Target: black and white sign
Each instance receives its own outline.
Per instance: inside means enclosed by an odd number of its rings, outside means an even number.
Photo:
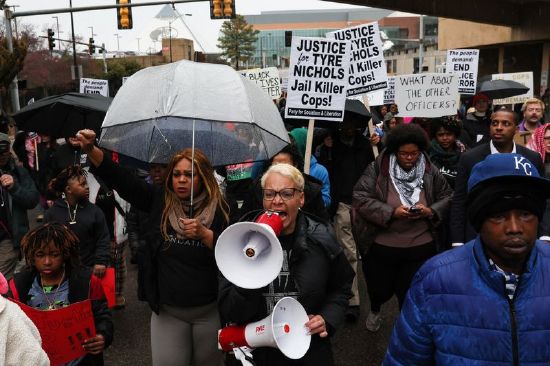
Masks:
[[[268,68],[262,68],[246,70],[241,71],[241,75],[249,80],[254,82],[264,90],[270,98],[275,99],[280,98],[282,90],[278,70],[276,67],[270,67]]]
[[[377,106],[390,104],[394,103],[395,99],[395,77],[388,77],[388,84],[387,88],[370,93],[367,94],[368,100],[370,106]]]
[[[479,53],[479,49],[455,49],[447,51],[446,72],[452,74],[457,74],[459,77],[458,82],[460,94],[468,94],[472,95],[476,94],[476,86],[478,71]]]
[[[309,119],[319,119],[337,121],[343,120],[347,87],[348,83],[350,42],[333,40],[324,38],[292,37],[291,57],[285,114],[286,118]]]
[[[108,80],[98,79],[84,78],[80,78],[80,93],[95,94],[99,94],[108,97],[109,95]]]
[[[383,55],[382,41],[380,35],[378,22],[374,22],[327,33],[327,38],[351,41],[350,66],[348,96],[363,94],[386,88],[387,84],[387,75],[386,66]]]
[[[400,116],[409,117],[424,117],[431,118],[452,115],[456,115],[459,104],[458,79],[458,75],[453,74],[431,73],[425,73],[423,74],[402,75],[396,76],[395,85],[395,102],[398,106]]]

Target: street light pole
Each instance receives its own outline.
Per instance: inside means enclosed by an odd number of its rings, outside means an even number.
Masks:
[[[424,19],[423,15],[420,15],[419,24],[419,73],[423,73],[424,50]]]
[[[56,19],[56,26],[58,38],[60,38],[59,23],[58,16],[53,16],[51,17]],[[61,50],[61,42],[62,41],[58,40],[58,48],[60,52]]]
[[[75,39],[74,26],[73,13],[71,10],[71,31],[72,35],[73,55],[73,62],[74,70],[75,80],[79,80],[79,74],[77,62],[76,47]],[[69,0],[70,7],[72,10],[72,0]]]

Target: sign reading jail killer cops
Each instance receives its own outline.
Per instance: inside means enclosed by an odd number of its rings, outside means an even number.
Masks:
[[[275,99],[280,98],[282,90],[281,89],[280,80],[278,71],[276,67],[270,67],[268,68],[258,69],[253,69],[245,70],[241,71],[241,75],[251,81],[254,82],[264,90],[270,98]]]
[[[386,88],[388,79],[387,75],[386,66],[383,55],[382,42],[380,35],[378,22],[374,22],[327,33],[327,38],[332,38],[338,40],[347,40],[351,42],[349,84],[347,94],[349,96],[367,93]]]
[[[524,94],[507,98],[501,99],[497,99],[493,100],[493,105],[518,104],[522,104],[528,99],[533,98],[533,88],[534,90],[533,81],[533,72],[521,72],[517,73],[495,74],[491,75],[493,80],[512,80],[524,85],[529,88],[528,92]]]
[[[460,94],[467,94],[472,95],[476,94],[476,84],[478,72],[479,53],[479,49],[456,49],[447,51],[446,72],[452,74],[457,74],[459,77],[458,82]]]
[[[455,115],[457,111],[459,99],[458,84],[458,75],[453,74],[431,73],[402,75],[396,76],[395,85],[395,102],[398,106],[400,115],[407,117],[422,117],[431,118],[451,115]]]
[[[285,113],[285,118],[308,119],[320,119],[332,121],[343,121],[348,80],[350,43],[346,41],[340,41],[323,38],[293,37],[292,41],[291,56]]]
[[[109,95],[108,80],[98,79],[84,78],[80,78],[80,93],[93,94],[99,94],[108,97]]]

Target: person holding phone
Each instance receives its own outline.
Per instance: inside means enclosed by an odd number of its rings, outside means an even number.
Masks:
[[[368,241],[358,242],[363,259],[363,272],[365,276],[371,307],[366,323],[367,330],[375,332],[380,328],[382,321],[380,314],[381,306],[395,294],[401,307],[413,276],[423,263],[438,252],[443,244],[438,241],[439,234],[438,227],[448,214],[452,190],[444,177],[430,161],[427,155],[428,140],[423,130],[417,125],[410,124],[398,126],[389,133],[386,142],[386,148],[365,171],[354,188],[352,207],[359,217],[357,221],[366,226]]]
[[[150,219],[146,237],[146,245],[140,249],[138,288],[139,298],[148,302],[153,312],[151,316],[151,344],[153,365],[181,365],[222,366],[222,354],[217,347],[217,332],[221,325],[217,304],[218,290],[218,270],[214,257],[214,246],[217,239],[228,223],[228,206],[223,197],[214,175],[214,170],[205,154],[198,149],[187,148],[176,153],[167,166],[165,182],[162,186],[149,184],[104,156],[104,152],[94,145],[96,134],[90,130],[82,130],[76,136],[83,152],[87,153],[92,166],[91,172],[102,179],[108,187],[117,191],[122,198],[142,211],[149,213]]]

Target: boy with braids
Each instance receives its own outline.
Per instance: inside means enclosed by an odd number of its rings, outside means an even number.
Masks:
[[[79,253],[81,263],[86,266],[93,267],[94,274],[100,277],[104,275],[105,269],[110,263],[110,236],[103,210],[89,202],[89,190],[86,178],[86,171],[79,166],[70,166],[62,171],[59,175],[50,182],[49,188],[58,198],[50,209],[45,213],[45,222],[55,222],[63,224],[79,238]]]
[[[88,354],[67,364],[71,366],[103,365],[103,350],[112,342],[113,328],[111,313],[107,307],[105,300],[98,300],[103,296],[94,293],[100,286],[97,282],[98,278],[91,274],[93,269],[79,265],[79,241],[75,234],[59,223],[50,223],[39,227],[31,231],[23,237],[21,244],[28,269],[16,274],[9,284],[10,290],[8,296],[37,309],[50,310],[61,308],[91,298],[96,332],[96,336],[85,340],[82,345]]]

